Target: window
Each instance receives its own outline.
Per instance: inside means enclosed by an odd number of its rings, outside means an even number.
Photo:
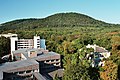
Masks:
[[[51,60],[51,62],[54,62],[54,60]]]
[[[56,61],[59,61],[59,59],[56,59]]]
[[[14,72],[14,74],[18,74],[18,72]]]
[[[19,74],[24,74],[24,71],[20,71],[22,72],[19,72]]]
[[[26,73],[30,73],[31,71],[32,70],[28,70],[27,72],[26,70]]]
[[[56,63],[56,65],[59,65],[59,63]]]
[[[49,60],[46,60],[46,62],[49,62]]]

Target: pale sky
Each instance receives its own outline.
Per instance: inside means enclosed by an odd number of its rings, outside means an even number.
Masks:
[[[8,22],[9,21],[18,19],[29,18],[43,18],[48,16],[52,14],[66,12],[75,12],[84,14],[92,17],[96,19],[104,21],[110,23],[115,23],[120,24],[120,0],[0,0],[0,23]]]

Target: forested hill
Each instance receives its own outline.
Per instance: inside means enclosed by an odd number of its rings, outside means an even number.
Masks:
[[[109,24],[102,21],[100,21],[86,15],[78,13],[59,13],[57,14],[56,14],[49,16],[45,18],[37,19],[33,18],[27,19],[21,19],[8,22],[1,24],[0,29],[32,29],[42,27],[74,27],[78,26],[76,27],[83,26],[93,26],[97,27],[106,26],[113,26],[113,24]]]

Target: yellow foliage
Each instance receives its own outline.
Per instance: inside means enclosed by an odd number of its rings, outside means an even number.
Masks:
[[[118,66],[114,63],[112,62],[114,61],[106,61],[105,64],[105,66],[101,67],[105,70],[100,72],[100,77],[104,80],[117,80],[117,74]]]

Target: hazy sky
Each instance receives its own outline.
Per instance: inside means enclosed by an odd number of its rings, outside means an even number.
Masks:
[[[30,18],[43,18],[48,16],[52,14],[66,12],[76,12],[80,13],[85,14],[94,18],[97,19],[107,22],[114,23],[119,23],[120,25],[120,0],[0,0],[0,23],[1,23],[17,19]]]

